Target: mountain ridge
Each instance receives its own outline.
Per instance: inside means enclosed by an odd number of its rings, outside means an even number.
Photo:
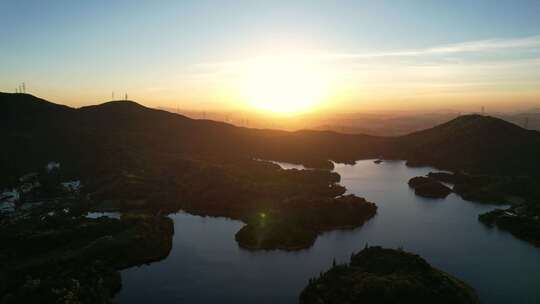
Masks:
[[[51,160],[66,161],[78,169],[99,167],[115,158],[120,162],[128,162],[132,157],[134,162],[140,162],[141,154],[150,160],[157,155],[179,155],[183,157],[208,158],[221,161],[236,159],[270,159],[303,164],[310,167],[333,168],[328,160],[352,164],[355,160],[373,158],[401,159],[451,170],[462,170],[482,173],[538,175],[540,165],[537,157],[540,153],[540,133],[527,130],[497,118],[478,115],[461,116],[432,128],[397,137],[388,137],[309,130],[288,131],[265,129],[250,129],[212,120],[196,120],[175,113],[149,108],[132,101],[112,101],[77,109],[49,102],[29,94],[16,94],[0,93],[2,136],[9,144],[0,154],[0,169],[7,174],[22,174],[31,168]]]

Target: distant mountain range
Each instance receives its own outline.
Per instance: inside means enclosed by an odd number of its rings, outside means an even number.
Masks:
[[[357,134],[342,134],[331,131],[314,131],[304,130],[293,132],[237,127],[226,123],[207,120],[194,120],[181,115],[145,107],[132,101],[113,101],[77,109],[53,103],[28,94],[0,93],[0,133],[3,142],[0,157],[1,182],[7,183],[9,179],[24,174],[50,161],[59,161],[75,175],[91,175],[100,170],[118,170],[158,158],[177,158],[204,159],[219,162],[251,158],[270,159],[303,164],[310,167],[328,168],[333,165],[327,160],[351,163],[358,159],[375,158],[405,159],[418,164],[428,164],[447,169],[503,174],[537,175],[540,168],[540,132],[523,129],[516,125],[497,118],[478,115],[464,115],[436,127],[402,136],[386,137]]]
[[[292,131],[304,129],[339,132],[353,134],[367,134],[381,136],[398,136],[433,127],[463,115],[481,114],[472,112],[462,113],[450,109],[427,112],[405,112],[401,111],[341,113],[314,112],[287,116],[269,116],[262,113],[242,111],[192,111],[161,107],[157,109],[160,109],[179,114],[196,119],[207,119],[225,122],[238,126],[253,128],[276,129]],[[491,112],[484,114],[511,122],[527,129],[540,131],[540,109],[536,108],[515,112]]]

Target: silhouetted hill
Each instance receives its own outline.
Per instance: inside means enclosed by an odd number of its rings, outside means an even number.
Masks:
[[[53,103],[43,99],[34,96],[30,94],[22,93],[6,93],[0,92],[0,99],[2,103],[2,114],[18,112],[19,113],[32,113],[38,111],[42,111],[43,114],[49,111],[67,110],[72,108],[67,106]]]
[[[15,93],[4,93],[0,92],[0,125],[4,131],[7,127],[9,129],[29,129],[33,127],[40,127],[41,122],[45,121],[49,122],[55,117],[59,120],[67,119],[67,115],[72,114],[75,109],[62,105],[53,103],[29,94]]]
[[[522,174],[537,174],[540,167],[537,155],[540,155],[540,136],[538,132],[528,131],[499,119],[476,115],[463,116],[433,128],[399,137],[380,137],[356,134],[344,134],[328,131],[313,131],[305,130],[294,132],[243,128],[224,123],[207,120],[194,120],[181,115],[145,107],[132,101],[113,101],[77,109],[52,103],[28,94],[14,94],[0,93],[1,134],[5,144],[0,153],[0,169],[4,178],[19,176],[53,160],[62,162],[77,176],[92,175],[101,170],[122,170],[160,159],[203,159],[219,162],[257,158],[278,160],[304,164],[311,167],[330,168],[332,164],[328,160],[351,163],[359,159],[384,157],[408,160],[456,170],[462,169],[471,171]]]
[[[511,173],[522,174],[536,172],[540,165],[538,157],[540,153],[540,133],[536,131],[530,131],[498,118],[478,115],[465,115],[433,128],[417,132],[398,138],[396,152],[401,158],[405,158],[414,162],[432,164],[445,168],[494,173]]]

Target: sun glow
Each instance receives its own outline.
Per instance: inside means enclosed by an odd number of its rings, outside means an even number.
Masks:
[[[272,55],[260,57],[252,61],[248,66],[245,78],[242,84],[242,92],[244,100],[251,106],[259,110],[279,114],[288,114],[304,112],[312,110],[322,103],[328,94],[329,84],[328,74],[322,66],[308,60],[305,56],[297,55]]]

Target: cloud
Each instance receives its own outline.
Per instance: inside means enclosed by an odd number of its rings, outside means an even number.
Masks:
[[[364,59],[384,57],[408,57],[428,55],[439,55],[459,53],[483,52],[512,49],[523,49],[540,48],[540,36],[530,36],[528,37],[505,39],[494,39],[474,41],[445,45],[422,49],[403,50],[361,53],[340,53],[320,54],[320,58],[345,59]]]
[[[229,60],[197,63],[191,66],[191,72],[198,74],[218,76],[234,73],[241,69],[248,67],[262,58],[276,56],[281,56],[290,57],[289,61],[293,62],[297,60],[312,61],[312,62],[337,63],[341,62],[349,64],[351,60],[356,60],[361,61],[371,59],[398,58],[410,58],[425,63],[431,62],[427,57],[435,59],[435,62],[440,63],[440,59],[453,60],[458,63],[462,61],[454,57],[449,57],[444,55],[461,55],[477,53],[483,54],[488,52],[499,51],[540,51],[540,35],[524,37],[503,39],[494,39],[471,41],[459,43],[442,45],[419,49],[409,49],[389,51],[355,52],[329,52],[313,50],[304,53],[296,51],[289,54],[283,51],[257,54],[251,57],[240,58]],[[539,54],[533,56],[540,59]],[[512,58],[514,62],[520,58]],[[506,55],[514,55],[510,53]],[[503,58],[498,58],[498,61]]]

